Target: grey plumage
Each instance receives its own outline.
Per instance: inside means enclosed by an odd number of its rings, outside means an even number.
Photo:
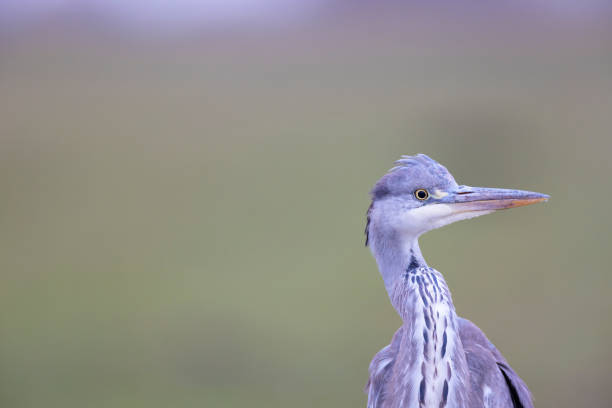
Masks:
[[[369,378],[366,388],[369,408],[408,407],[501,407],[533,407],[532,398],[526,385],[479,328],[469,321],[457,316],[449,289],[441,273],[426,265],[418,245],[418,236],[430,230],[457,221],[489,213],[496,210],[526,205],[545,200],[549,197],[542,194],[517,190],[478,188],[458,185],[445,167],[424,155],[402,157],[394,168],[377,182],[371,193],[372,203],[368,211],[366,230],[366,241],[376,260],[392,304],[403,320],[403,324],[394,335],[390,344],[375,355],[369,367]]]

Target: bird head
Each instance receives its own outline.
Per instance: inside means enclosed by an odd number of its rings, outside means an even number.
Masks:
[[[472,218],[499,210],[527,205],[547,200],[549,196],[541,193],[510,189],[472,187],[458,184],[446,168],[422,153],[415,156],[403,156],[390,171],[377,182],[371,192],[372,203],[368,212],[368,223],[366,227],[366,244],[383,236],[403,240],[412,240],[426,232],[462,220]]]

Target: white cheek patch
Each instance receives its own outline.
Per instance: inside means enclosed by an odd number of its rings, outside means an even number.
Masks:
[[[416,220],[421,220],[429,222],[433,220],[445,217],[451,215],[453,212],[451,205],[445,204],[426,204],[424,205],[413,209],[408,211],[409,216]]]
[[[431,194],[432,197],[436,199],[441,199],[447,196],[448,196],[449,193],[444,191],[438,190],[440,189],[435,189]]]
[[[433,224],[438,220],[444,219],[453,213],[450,206],[445,204],[427,204],[407,211],[401,216],[404,229],[409,235],[417,236],[431,229],[436,228]]]
[[[402,221],[404,225],[404,229],[409,235],[417,236],[427,231],[441,227],[457,221],[468,219],[491,213],[494,210],[469,210],[461,209],[450,204],[426,204],[426,205],[407,211],[402,217]]]

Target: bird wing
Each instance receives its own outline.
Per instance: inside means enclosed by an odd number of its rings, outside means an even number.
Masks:
[[[483,399],[487,407],[486,399],[506,400],[515,408],[533,408],[532,398],[529,390],[523,381],[510,366],[498,349],[490,342],[486,336],[477,326],[467,319],[458,318],[459,326],[459,332],[466,355],[471,377],[473,390],[489,390],[489,395],[484,391]]]
[[[382,407],[385,398],[384,389],[393,366],[397,352],[398,345],[402,336],[402,328],[400,327],[393,336],[391,343],[379,351],[372,360],[369,367],[369,378],[364,390],[368,397],[367,408],[378,408]]]

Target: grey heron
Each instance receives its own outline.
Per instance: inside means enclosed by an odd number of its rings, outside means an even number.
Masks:
[[[429,231],[457,221],[488,214],[496,210],[522,206],[548,200],[548,195],[519,190],[474,187],[458,185],[446,168],[426,155],[420,154],[415,156],[403,156],[390,171],[377,182],[371,192],[372,201],[367,213],[366,241],[376,261],[392,304],[403,320],[403,324],[394,335],[391,342],[374,356],[369,368],[369,378],[366,388],[369,408],[406,407],[533,407],[530,391],[506,360],[480,329],[470,321],[457,316],[449,289],[441,273],[428,266],[420,251],[418,241],[419,236]]]

